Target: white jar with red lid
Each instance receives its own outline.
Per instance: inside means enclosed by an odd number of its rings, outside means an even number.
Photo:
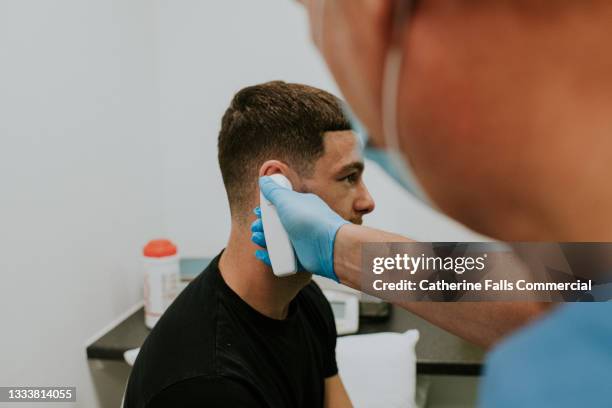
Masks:
[[[149,329],[153,327],[167,308],[174,300],[178,293],[180,273],[179,259],[176,246],[170,240],[164,239],[157,239],[149,242],[143,249],[145,275],[144,276],[144,296],[145,324]]]

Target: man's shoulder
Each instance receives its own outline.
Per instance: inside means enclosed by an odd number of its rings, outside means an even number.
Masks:
[[[163,349],[167,350],[172,343],[181,343],[195,341],[202,336],[207,336],[210,332],[211,326],[215,326],[215,315],[214,311],[217,306],[217,261],[215,258],[204,271],[188,284],[172,303],[160,318],[148,337],[146,343],[158,338],[164,338]],[[181,336],[176,335],[181,332]]]
[[[217,303],[214,286],[215,260],[184,289],[161,317],[146,339],[140,350],[129,379],[126,395],[126,407],[138,406],[149,399],[161,390],[190,376],[210,376],[216,374],[215,349],[216,311]]]

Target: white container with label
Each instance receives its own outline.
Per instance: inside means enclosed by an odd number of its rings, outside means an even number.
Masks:
[[[179,259],[176,246],[171,241],[164,239],[157,239],[149,242],[143,249],[145,276],[144,274],[144,293],[145,325],[152,329],[167,308],[175,299],[179,291],[180,272]]]

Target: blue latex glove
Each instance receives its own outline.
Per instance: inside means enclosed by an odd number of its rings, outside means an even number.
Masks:
[[[336,234],[340,227],[348,222],[336,213],[322,200],[317,195],[300,193],[287,189],[275,183],[270,177],[264,176],[259,179],[260,190],[264,195],[275,207],[282,223],[288,234],[297,256],[300,265],[300,269],[338,281],[333,266],[333,251]],[[251,226],[252,240],[255,244],[265,248],[266,246],[260,210],[256,208],[255,213],[258,217]],[[256,250],[256,257],[270,266],[269,253],[264,249]]]

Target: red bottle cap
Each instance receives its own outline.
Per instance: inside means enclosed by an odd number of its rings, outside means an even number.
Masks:
[[[175,255],[177,252],[177,248],[170,240],[164,239],[158,239],[149,241],[143,249],[143,255],[147,257],[159,258],[169,256]]]

